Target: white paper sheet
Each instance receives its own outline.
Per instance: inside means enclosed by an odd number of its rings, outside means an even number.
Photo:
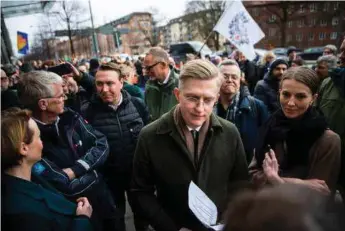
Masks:
[[[207,227],[215,230],[218,231],[222,230],[224,225],[220,224],[216,224],[218,215],[217,208],[216,206],[200,188],[192,181],[190,182],[188,193],[188,203],[189,207],[194,214],[199,220],[201,222]]]

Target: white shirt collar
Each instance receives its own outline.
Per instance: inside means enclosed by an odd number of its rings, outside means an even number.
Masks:
[[[123,101],[123,97],[121,92],[120,94],[120,99],[117,105],[112,104],[108,105],[115,110],[117,110],[117,109],[121,104]]]
[[[199,132],[199,131],[201,128],[201,126],[198,127],[194,129],[188,126],[187,127],[189,131],[195,130]]]
[[[58,125],[60,118],[59,117],[59,115],[54,123],[58,136],[59,134],[59,130]],[[42,125],[48,125],[48,124],[41,121],[37,119],[32,117],[33,119],[34,120],[38,123]]]
[[[170,76],[171,71],[170,68],[168,74],[165,79],[161,84],[158,80],[158,84],[163,85],[167,84],[168,81]]]

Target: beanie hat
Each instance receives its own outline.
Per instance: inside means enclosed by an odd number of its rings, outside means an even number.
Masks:
[[[283,64],[287,66],[285,67],[289,67],[289,66],[286,60],[282,59],[278,59],[274,60],[271,64],[269,68],[269,75],[271,75],[274,68],[275,69],[278,65]]]
[[[287,55],[289,55],[291,52],[296,51],[297,51],[297,48],[293,46],[289,46],[291,47],[288,47],[287,51]]]

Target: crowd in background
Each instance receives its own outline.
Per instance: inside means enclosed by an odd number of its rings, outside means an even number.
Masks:
[[[285,230],[344,230],[345,178],[345,39],[338,50],[334,45],[325,45],[323,54],[312,68],[306,67],[293,46],[288,49],[287,59],[277,57],[269,50],[260,60],[250,61],[237,49],[230,55],[200,58],[197,54],[188,54],[186,63],[176,64],[166,51],[158,47],[151,48],[146,55],[134,60],[115,57],[100,59],[63,61],[58,60],[23,62],[1,65],[1,112],[2,222],[13,230],[125,230],[126,200],[131,205],[136,230],[164,230],[198,231],[207,229],[188,208],[188,185],[193,180],[217,206],[219,216],[217,222],[225,224],[224,230],[238,231]]]

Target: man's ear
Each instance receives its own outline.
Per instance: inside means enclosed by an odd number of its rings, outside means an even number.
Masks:
[[[177,101],[180,102],[179,98],[180,96],[180,89],[179,88],[175,88],[173,91],[174,94]]]
[[[318,94],[314,94],[312,98],[313,98],[310,104],[312,106],[316,101],[318,97]]]
[[[47,110],[48,104],[47,100],[43,99],[40,99],[38,102],[39,109],[43,111]]]

